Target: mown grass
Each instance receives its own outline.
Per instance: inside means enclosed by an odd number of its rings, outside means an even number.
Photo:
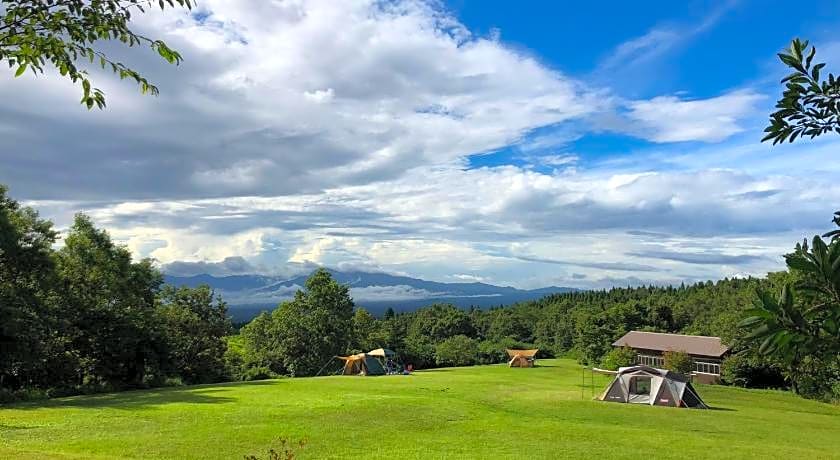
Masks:
[[[236,459],[248,454],[264,454],[280,438],[309,440],[298,458],[726,458],[840,458],[840,407],[804,400],[784,392],[701,386],[700,395],[717,410],[706,411],[629,405],[592,401],[589,383],[582,387],[581,368],[569,360],[544,360],[537,369],[517,369],[495,366],[422,371],[410,376],[364,377],[327,377],[199,386],[70,398],[0,407],[0,458],[155,458]],[[601,391],[608,378],[595,375],[595,393]]]

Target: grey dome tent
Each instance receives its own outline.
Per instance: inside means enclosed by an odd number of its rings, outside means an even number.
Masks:
[[[698,408],[706,409],[710,408],[705,404],[689,381],[684,375],[670,371],[646,366],[621,367],[612,382],[598,399],[602,401],[641,404],[664,406]]]

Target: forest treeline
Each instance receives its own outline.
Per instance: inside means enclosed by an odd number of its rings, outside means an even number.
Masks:
[[[135,263],[129,250],[114,243],[105,231],[96,228],[88,217],[79,214],[57,249],[58,235],[50,222],[7,196],[5,187],[0,186],[0,401],[14,399],[117,390],[172,384],[220,381],[226,378],[223,359],[226,348],[225,338],[232,332],[225,305],[207,287],[192,289],[163,286],[162,274],[147,260]]]
[[[352,309],[348,289],[330,280],[328,271],[317,271],[309,280],[306,290],[293,300],[282,304],[272,312],[265,312],[243,327],[230,352],[240,369],[239,378],[274,375],[312,375],[320,370],[331,355],[365,351],[384,346],[395,350],[403,362],[417,368],[499,363],[507,360],[505,348],[540,348],[540,357],[573,357],[585,364],[600,365],[612,348],[611,343],[629,331],[637,330],[719,336],[739,352],[727,370],[731,382],[749,386],[785,386],[783,370],[764,357],[751,352],[749,344],[741,341],[738,324],[752,304],[757,289],[770,289],[784,274],[773,274],[767,279],[728,279],[685,286],[613,288],[609,290],[572,292],[547,296],[542,299],[489,309],[461,309],[448,304],[436,304],[410,312],[396,314],[391,308],[379,319],[360,307]],[[330,302],[319,299],[312,303],[312,292],[324,292],[324,285],[331,285],[344,308],[329,308]],[[314,312],[319,310],[331,310],[316,313],[309,329],[301,311]]]
[[[639,330],[720,336],[735,352],[723,363],[724,382],[750,387],[793,387],[801,395],[828,400],[840,400],[840,366],[832,322],[835,291],[825,288],[827,281],[810,277],[801,261],[792,269],[763,278],[727,279],[680,286],[619,288],[548,295],[542,299],[486,310],[438,304],[399,315],[390,309],[378,318],[353,303],[348,286],[336,282],[326,270],[316,270],[295,297],[258,316],[237,331],[231,325],[224,302],[208,287],[178,288],[163,285],[161,274],[149,260],[135,262],[127,249],[113,242],[106,231],[96,228],[88,217],[79,214],[61,242],[51,223],[7,196],[0,186],[0,401],[7,400],[168,385],[256,379],[280,376],[310,376],[334,371],[332,357],[382,347],[394,349],[403,363],[421,368],[497,363],[506,361],[505,348],[540,348],[540,357],[572,357],[587,365],[614,365],[622,355],[612,352],[611,343],[630,330]],[[785,318],[792,317],[789,309],[803,312],[797,324],[785,325]],[[793,254],[804,257],[817,250],[799,244]],[[795,284],[806,294],[793,298],[787,288]],[[781,292],[784,309],[769,293]],[[837,241],[826,247],[840,258]],[[807,293],[809,285],[823,286],[823,291]],[[793,354],[775,352],[773,347],[795,350]]]

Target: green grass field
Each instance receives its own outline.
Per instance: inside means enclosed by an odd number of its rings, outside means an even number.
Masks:
[[[493,366],[422,371],[410,376],[364,377],[328,377],[186,387],[70,398],[0,407],[0,458],[213,458],[236,459],[248,454],[264,455],[279,437],[309,440],[298,458],[615,458],[622,457],[691,458],[840,458],[840,407],[804,400],[784,392],[747,390],[717,386],[700,386],[697,391],[715,409],[707,411],[606,403],[592,400],[588,382],[581,397],[581,370],[572,360],[543,360],[539,368],[521,369]],[[595,376],[596,393],[607,383],[607,377]]]

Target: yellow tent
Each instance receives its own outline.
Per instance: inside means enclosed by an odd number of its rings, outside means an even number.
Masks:
[[[342,372],[343,375],[384,375],[385,372],[382,366],[376,358],[365,353],[358,354],[347,356],[337,356],[336,358],[344,361],[344,364]]]
[[[522,350],[514,349],[505,349],[510,359],[509,363],[509,367],[533,367],[535,361],[535,357],[539,350],[537,349]]]

